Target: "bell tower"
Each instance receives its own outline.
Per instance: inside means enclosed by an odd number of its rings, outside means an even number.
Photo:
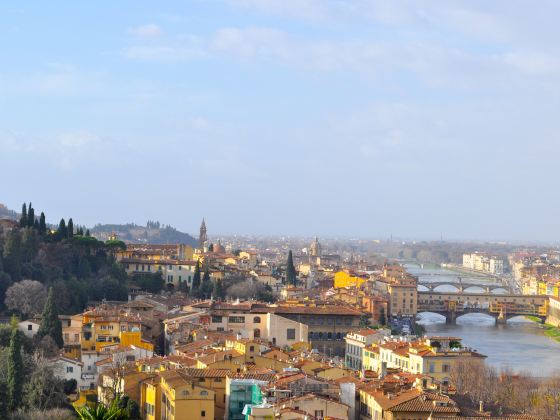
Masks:
[[[207,230],[205,222],[205,220],[203,217],[202,222],[200,227],[199,240],[199,249],[202,250],[204,249],[204,246],[208,239],[207,236]]]

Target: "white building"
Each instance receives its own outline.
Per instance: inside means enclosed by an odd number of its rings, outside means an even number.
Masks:
[[[351,369],[358,370],[362,370],[362,365],[363,349],[372,344],[377,343],[383,340],[383,338],[390,335],[390,330],[386,329],[361,329],[363,330],[353,331],[348,333],[345,338],[346,343],[345,356],[345,366]]]

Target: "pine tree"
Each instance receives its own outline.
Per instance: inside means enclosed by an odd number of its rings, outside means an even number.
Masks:
[[[62,218],[59,223],[58,231],[57,232],[60,239],[62,239],[67,238],[68,234],[67,228],[66,225],[65,220]]]
[[[68,236],[69,238],[73,237],[74,233],[74,227],[72,218],[70,218],[68,222],[67,228]]]
[[[7,381],[8,393],[8,407],[10,411],[14,411],[21,403],[23,395],[23,365],[21,351],[21,342],[20,333],[17,328],[13,328],[12,330],[9,349],[8,362],[8,377]]]
[[[293,259],[292,251],[290,250],[288,255],[286,271],[286,284],[291,285],[295,286],[297,284],[296,271],[294,266]]]
[[[53,288],[51,287],[49,290],[46,302],[43,310],[41,323],[37,335],[39,339],[43,338],[45,336],[51,336],[60,349],[63,347],[62,326],[58,314],[54,300]]]
[[[27,226],[31,228],[33,228],[35,224],[35,219],[34,210],[32,206],[32,205],[31,201],[29,204],[28,211],[28,217]]]
[[[87,237],[90,237],[91,236],[90,231],[88,228],[85,233],[86,238]]]
[[[192,286],[192,290],[196,290],[200,287],[201,281],[201,274],[200,263],[198,260],[195,267],[195,272],[193,277]]]
[[[39,229],[38,229],[40,234],[43,235],[46,233],[47,229],[46,225],[46,221],[44,212],[41,212],[39,220]]]
[[[27,214],[27,208],[26,203],[23,203],[22,208],[22,212],[19,224],[22,228],[27,226],[28,217]]]

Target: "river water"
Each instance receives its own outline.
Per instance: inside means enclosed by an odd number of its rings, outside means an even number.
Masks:
[[[560,370],[560,343],[544,335],[542,328],[536,323],[522,317],[509,319],[506,325],[496,325],[492,317],[482,314],[468,314],[458,318],[455,325],[445,323],[445,319],[441,315],[429,313],[420,313],[418,317],[418,323],[424,326],[428,335],[438,335],[457,336],[462,338],[464,345],[475,349],[488,356],[487,362],[498,368],[509,368],[519,371],[527,371],[537,376],[546,376],[556,369]],[[406,264],[408,271],[412,274],[419,277],[419,281],[456,281],[457,274],[461,276],[464,282],[472,283],[489,284],[492,280],[484,277],[466,275],[449,270],[432,266],[422,269],[419,265]],[[454,291],[454,288],[447,286],[439,286],[436,291]],[[467,290],[472,292],[483,291],[474,288]],[[494,293],[504,293],[504,290],[495,290]],[[420,285],[419,290],[424,290]]]

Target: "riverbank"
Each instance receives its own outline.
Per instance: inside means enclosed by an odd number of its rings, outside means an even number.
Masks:
[[[544,334],[549,337],[552,338],[557,341],[560,342],[560,328],[554,326],[550,324],[541,324],[541,320],[538,317],[528,316],[526,318],[532,321],[536,322],[540,324],[544,330]]]

